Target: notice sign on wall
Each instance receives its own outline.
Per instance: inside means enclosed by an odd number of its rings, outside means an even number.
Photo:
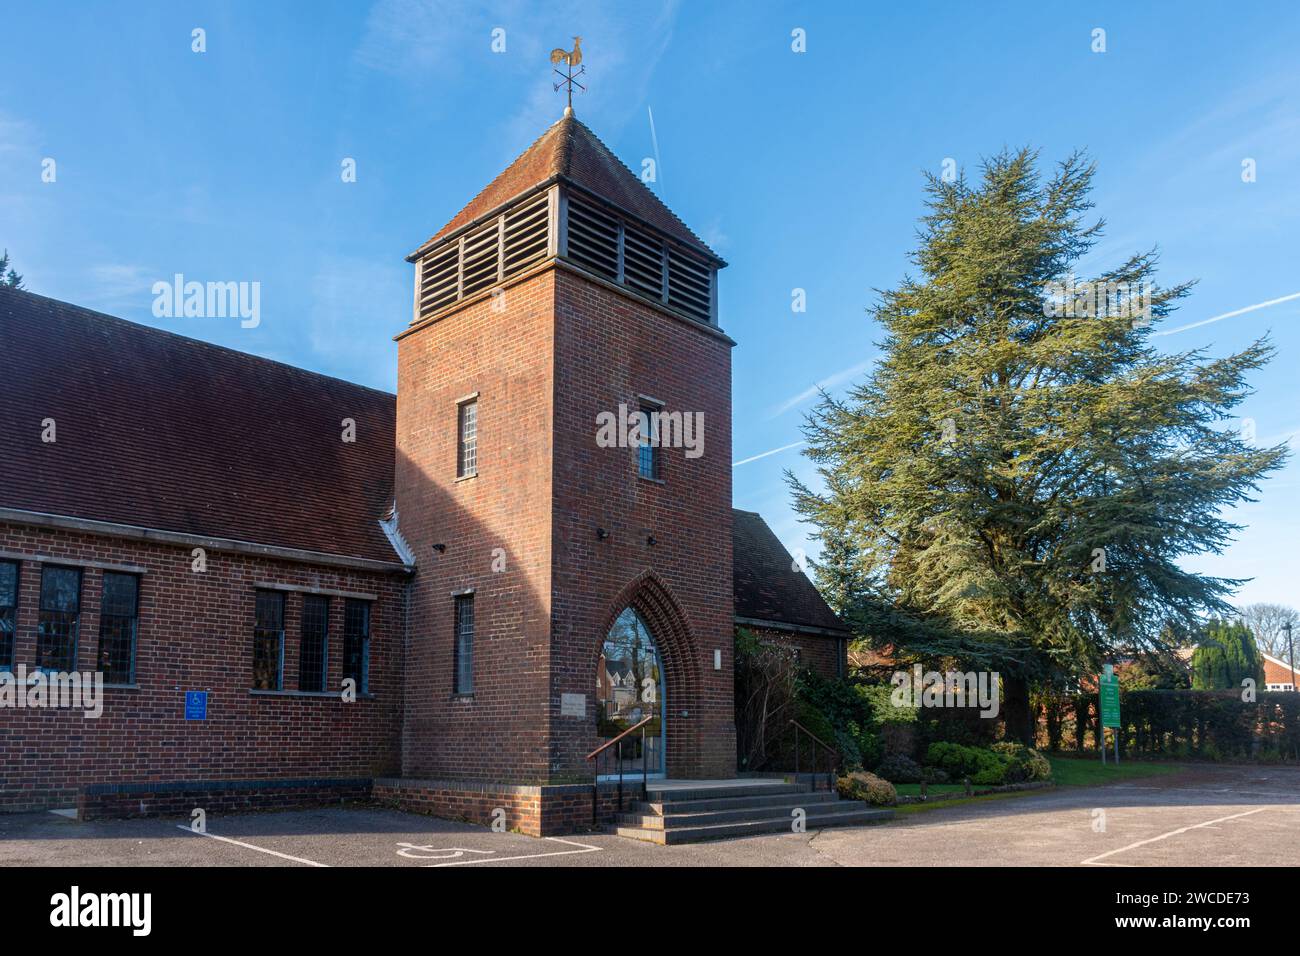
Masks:
[[[564,693],[561,697],[561,715],[566,716],[584,718],[586,714],[586,695],[580,694]]]
[[[207,691],[185,691],[185,717],[187,721],[194,720],[201,721],[206,720],[207,706]]]

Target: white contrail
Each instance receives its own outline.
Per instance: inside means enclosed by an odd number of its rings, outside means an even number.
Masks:
[[[770,417],[776,417],[824,391],[833,387],[859,374],[869,368],[872,363],[868,360],[848,368],[843,369],[816,383],[812,386],[786,400],[773,411]]]
[[[733,462],[733,468],[804,445],[807,442],[802,440],[783,446],[779,447],[739,461]]]
[[[647,108],[651,133],[652,137],[652,142],[655,154],[655,176],[661,198],[665,196],[664,192],[662,178],[662,166],[660,156],[660,152],[651,108],[648,104]]]
[[[1172,329],[1153,333],[1153,336],[1162,336],[1174,334],[1206,325],[1243,314],[1300,298],[1300,292],[1281,297],[1228,312],[1196,322]]]

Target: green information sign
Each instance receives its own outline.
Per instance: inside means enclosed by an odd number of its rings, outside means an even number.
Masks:
[[[1114,674],[1111,665],[1106,665],[1106,673],[1102,674],[1099,681],[1100,695],[1101,721],[1103,728],[1120,728],[1120,704],[1119,681],[1118,676]]]

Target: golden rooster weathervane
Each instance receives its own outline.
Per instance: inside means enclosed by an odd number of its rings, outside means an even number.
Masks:
[[[566,87],[568,100],[567,111],[572,112],[572,92],[574,85],[584,92],[586,87],[577,81],[577,77],[585,75],[585,67],[580,66],[582,62],[581,37],[575,35],[573,51],[567,51],[562,48],[556,48],[551,51],[550,58],[555,73],[562,77],[561,81],[553,84],[554,90],[558,92],[562,86]],[[562,71],[557,67],[561,63],[566,64],[567,71]],[[574,67],[580,67],[575,74]]]

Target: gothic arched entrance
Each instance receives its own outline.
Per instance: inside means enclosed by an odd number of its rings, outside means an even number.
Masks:
[[[616,745],[626,767],[641,771],[643,759],[647,776],[663,776],[666,768],[665,741],[666,694],[664,670],[653,633],[640,614],[633,607],[626,607],[614,621],[604,639],[597,666],[597,733],[602,740],[610,740],[647,718],[651,718],[641,732],[634,733]]]

